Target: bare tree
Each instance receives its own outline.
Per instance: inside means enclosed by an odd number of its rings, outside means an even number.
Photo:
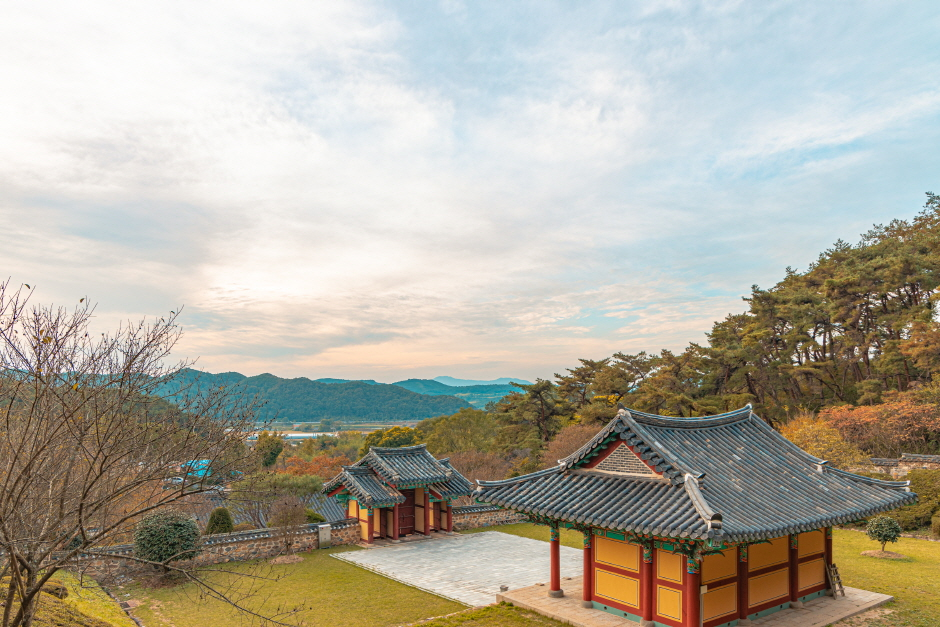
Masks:
[[[211,483],[246,470],[256,463],[243,443],[253,426],[257,403],[234,389],[200,387],[185,369],[191,364],[167,361],[181,333],[175,312],[163,318],[120,326],[113,334],[91,332],[92,307],[81,301],[72,309],[29,304],[29,287],[16,289],[0,282],[0,579],[6,579],[0,598],[4,601],[0,627],[30,627],[41,588],[58,570],[74,565],[77,556],[97,553],[95,548],[126,540],[142,515],[215,488]],[[204,594],[232,601],[194,566],[168,565],[201,586]],[[181,474],[180,467],[195,460],[205,472]],[[181,475],[181,483],[167,483],[168,478]]]

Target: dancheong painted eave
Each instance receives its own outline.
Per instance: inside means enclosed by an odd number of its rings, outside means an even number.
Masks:
[[[703,418],[677,418],[623,410],[585,445],[552,468],[503,481],[479,481],[474,496],[482,502],[549,519],[645,535],[730,542],[757,541],[853,521],[917,501],[906,482],[879,481],[840,470],[794,446],[747,408]],[[602,460],[615,447],[624,447],[645,464],[644,473],[605,471]]]

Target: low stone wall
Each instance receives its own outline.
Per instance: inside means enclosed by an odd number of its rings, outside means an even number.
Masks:
[[[233,561],[241,561],[274,557],[289,552],[303,552],[319,548],[319,524],[310,524],[286,534],[276,529],[263,529],[214,535],[205,537],[201,546],[201,553],[195,559],[178,563],[181,567],[204,566]],[[71,568],[103,581],[157,573],[157,567],[127,559],[133,556],[133,544],[109,546],[95,555],[82,554],[72,563]],[[330,523],[332,546],[353,544],[358,541],[359,531],[358,523],[354,519]]]
[[[454,531],[506,524],[516,523],[524,521],[524,516],[518,512],[507,510],[491,505],[454,506]]]

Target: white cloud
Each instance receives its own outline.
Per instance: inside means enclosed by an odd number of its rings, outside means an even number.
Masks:
[[[711,321],[744,307],[738,299],[753,284],[778,277],[782,265],[800,265],[837,237],[851,238],[869,222],[897,215],[876,205],[883,199],[916,198],[924,189],[901,187],[901,180],[877,193],[855,183],[883,170],[889,158],[881,147],[907,150],[913,173],[902,185],[928,185],[921,172],[935,172],[939,92],[923,78],[935,75],[939,60],[928,54],[928,4],[912,3],[898,13],[878,4],[853,13],[857,32],[834,29],[846,16],[809,4],[651,3],[633,12],[616,3],[586,7],[490,6],[449,1],[411,13],[392,3],[33,3],[10,8],[0,23],[0,265],[16,281],[39,283],[41,299],[70,302],[86,294],[101,302],[100,324],[186,306],[184,352],[210,369],[390,379],[440,375],[544,377],[585,356],[680,346],[702,338]]]

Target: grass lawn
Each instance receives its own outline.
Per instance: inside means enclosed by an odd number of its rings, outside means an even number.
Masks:
[[[878,544],[868,539],[864,533],[835,529],[833,542],[834,560],[846,585],[891,595],[897,600],[888,606],[894,613],[885,619],[884,625],[894,627],[935,627],[940,624],[940,543],[917,539],[901,538],[897,544],[888,544],[887,549],[908,556],[908,560],[890,560],[861,556],[862,551],[880,549]]]
[[[94,581],[86,577],[80,581],[76,576],[64,571],[60,571],[52,577],[67,586],[69,593],[64,601],[84,614],[104,621],[116,627],[136,627],[136,625],[110,596]]]
[[[467,606],[413,588],[331,557],[333,553],[349,550],[360,550],[348,546],[302,553],[303,563],[270,567],[271,574],[283,577],[275,582],[261,582],[255,595],[244,603],[248,608],[270,616],[283,608],[292,608],[302,603],[307,608],[284,621],[311,627],[381,627],[413,622],[426,618],[457,612]],[[133,612],[149,627],[225,627],[246,624],[242,615],[221,601],[200,597],[194,586],[187,584],[173,587],[153,588],[135,584],[113,591],[123,600],[130,598],[143,602]],[[216,575],[214,581],[236,580],[240,586],[248,586],[249,580],[229,575]],[[252,563],[233,563],[225,565],[233,570],[248,570]]]

